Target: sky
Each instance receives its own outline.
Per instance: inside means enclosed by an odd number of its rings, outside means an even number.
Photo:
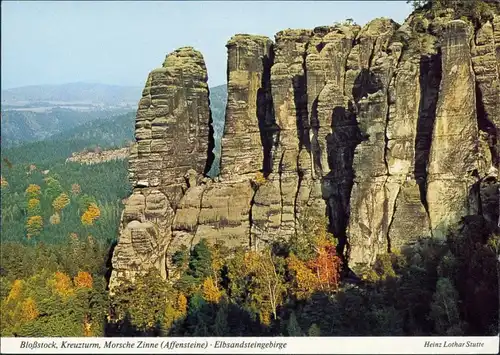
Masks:
[[[351,18],[361,26],[376,17],[389,17],[401,24],[411,11],[411,7],[404,1],[297,1],[293,2],[275,1],[184,1],[180,2],[168,1],[137,2],[114,1],[110,2],[98,1],[1,1],[1,89],[31,85],[83,82],[133,86],[143,86],[150,70],[161,66],[167,54],[182,46],[192,46],[202,52],[206,62],[210,87],[226,83],[226,66],[227,54],[225,45],[233,34],[242,33],[266,35],[273,39],[276,32],[288,28],[312,28]]]

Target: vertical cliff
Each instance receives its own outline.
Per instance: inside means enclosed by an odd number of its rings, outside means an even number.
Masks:
[[[182,244],[190,247],[200,239],[259,249],[267,243],[299,233],[309,217],[328,217],[330,230],[339,239],[339,250],[354,269],[372,263],[378,254],[398,250],[426,236],[445,237],[447,230],[469,214],[481,214],[493,230],[498,219],[498,183],[500,106],[500,19],[497,15],[479,25],[456,19],[453,11],[444,10],[439,14],[422,11],[413,13],[402,26],[389,19],[375,19],[362,27],[349,23],[277,32],[274,43],[269,37],[237,34],[228,41],[228,98],[221,154],[221,175],[212,180],[205,176],[214,157],[206,71],[201,54],[190,48],[182,48],[168,55],[162,67],[149,75],[137,113],[136,126],[137,144],[130,157],[130,175],[135,188],[123,212],[119,243],[114,252],[112,283],[152,266],[158,268],[164,276],[175,274],[169,258]]]
[[[130,177],[133,187],[133,192],[126,202],[121,221],[119,242],[114,251],[112,262],[113,270],[110,283],[132,278],[136,272],[155,267],[166,277],[166,261],[165,254],[172,237],[171,225],[177,208],[187,187],[192,183],[193,179],[186,179],[186,174],[191,171],[202,173],[207,172],[211,165],[213,145],[210,128],[209,92],[207,82],[207,73],[202,54],[190,47],[177,49],[167,56],[161,68],[153,70],[148,76],[142,98],[139,103],[136,119],[136,144],[130,155]]]

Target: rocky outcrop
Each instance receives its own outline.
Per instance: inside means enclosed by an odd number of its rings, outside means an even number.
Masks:
[[[128,158],[130,154],[131,150],[129,147],[124,147],[126,148],[113,149],[101,151],[87,152],[76,152],[72,153],[72,156],[66,159],[66,162],[74,162],[82,164],[90,165],[102,163],[109,161],[116,160],[123,160]]]
[[[416,12],[401,26],[388,19],[375,19],[362,28],[349,23],[318,27],[311,30],[285,30],[277,33],[274,42],[263,36],[236,35],[228,41],[228,97],[221,153],[221,175],[212,179],[205,176],[213,159],[213,143],[205,68],[201,54],[190,48],[183,48],[167,56],[163,67],[150,73],[137,113],[136,144],[130,154],[130,168],[134,191],[127,202],[122,219],[120,240],[113,256],[113,280],[133,277],[133,273],[151,266],[157,267],[165,277],[175,275],[169,257],[182,245],[191,246],[202,238],[228,245],[259,249],[268,242],[300,233],[310,217],[328,218],[330,231],[339,239],[339,250],[354,270],[373,262],[378,254],[398,250],[426,235],[442,239],[450,227],[467,214],[481,214],[493,228],[498,216],[498,192],[499,62],[500,24],[498,16],[476,29],[467,22],[453,19],[453,12],[446,11],[435,18]]]
[[[207,82],[207,73],[202,54],[190,47],[186,47],[175,51],[167,56],[161,68],[153,70],[149,75],[139,105],[136,118],[136,144],[132,149],[129,161],[130,178],[133,186],[133,193],[126,202],[121,221],[119,242],[114,251],[112,262],[113,270],[110,285],[118,283],[120,279],[133,279],[136,272],[155,267],[166,277],[166,250],[172,239],[171,226],[175,216],[175,212],[185,192],[192,180],[186,179],[185,175],[192,170],[200,174],[208,171],[211,167],[213,143],[210,134],[210,121],[209,94]]]
[[[313,32],[307,30],[285,30],[276,34],[274,49],[274,61],[270,73],[271,92],[277,132],[274,137],[267,181],[256,192],[252,217],[255,222],[252,231],[254,245],[260,240],[270,240],[280,237],[288,238],[296,232],[297,210],[296,202],[301,182],[300,171],[311,169],[308,139],[307,101],[304,62],[307,44]]]
[[[264,147],[270,144],[266,140],[266,135],[273,127],[272,107],[270,103],[270,91],[269,72],[273,59],[272,42],[269,38],[261,36],[236,35],[227,43],[228,55],[228,96],[224,134],[222,139],[221,174],[224,179],[230,179],[235,176],[258,172],[263,169],[264,149],[268,155],[270,147]]]
[[[470,52],[471,31],[467,24],[460,20],[448,23],[442,35],[442,76],[437,108],[428,168],[428,176],[427,199],[431,225],[435,236],[444,237],[447,229],[454,223],[458,222],[461,217],[467,214],[472,206],[468,206],[468,198],[472,185],[477,181],[478,171],[478,124],[476,112],[475,81]]]

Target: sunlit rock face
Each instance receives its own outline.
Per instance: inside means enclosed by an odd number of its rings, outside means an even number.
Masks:
[[[168,54],[162,67],[150,72],[138,108],[136,122],[136,143],[129,154],[130,176],[134,189],[125,206],[120,227],[120,238],[113,255],[112,286],[154,266],[165,278],[176,276],[170,256],[183,245],[189,247],[204,238],[213,243],[220,241],[231,247],[241,246],[258,250],[270,242],[300,233],[309,218],[327,218],[330,231],[339,239],[339,249],[352,269],[373,263],[377,254],[396,251],[427,236],[445,238],[448,229],[469,214],[481,215],[493,230],[498,220],[498,184],[500,104],[500,18],[496,16],[476,29],[466,22],[453,19],[450,14],[430,20],[415,12],[401,26],[388,18],[375,19],[362,27],[349,23],[306,29],[289,29],[276,33],[274,40],[261,36],[237,34],[228,41],[228,91],[224,133],[222,139],[220,176],[212,178],[206,176],[212,164],[214,147],[206,69],[202,55],[189,46]]]
[[[190,170],[202,174],[211,167],[213,143],[210,133],[210,114],[206,67],[201,53],[190,47],[177,49],[167,56],[161,68],[153,70],[149,75],[138,107],[136,119],[136,143],[129,157],[129,174],[133,189],[133,193],[126,202],[121,221],[119,242],[114,251],[112,262],[113,268],[110,285],[118,283],[121,278],[129,279],[134,277],[135,273],[155,267],[166,277],[166,250],[172,238],[172,223],[177,209],[185,192],[192,180],[185,177]]]

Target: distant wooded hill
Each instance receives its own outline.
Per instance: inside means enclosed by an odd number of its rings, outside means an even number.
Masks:
[[[20,146],[26,143],[33,143],[19,148],[21,150],[29,149],[34,154],[38,154],[37,149],[41,146],[53,145],[67,147],[63,149],[57,149],[65,152],[73,147],[75,152],[88,146],[121,146],[127,142],[134,140],[134,131],[135,109],[141,95],[140,90],[134,97],[135,107],[101,107],[86,111],[70,108],[53,107],[43,111],[38,110],[34,107],[40,103],[34,101],[26,103],[25,106],[31,106],[22,110],[7,108],[2,103],[1,136],[1,143],[4,148]],[[6,92],[19,92],[19,98],[28,98],[39,100],[50,98],[54,95],[58,99],[80,99],[89,102],[97,98],[94,91],[89,90],[77,92],[75,88],[72,94],[57,96],[57,93],[66,88],[71,88],[73,84],[66,84],[57,89],[50,90],[45,94],[38,90],[46,86],[38,86],[6,90]],[[220,150],[220,139],[223,130],[226,101],[226,85],[222,85],[210,89],[210,96],[216,143],[216,154],[218,157]],[[130,99],[126,90],[122,90],[124,100]],[[100,85],[99,88],[105,87],[114,88],[113,86]],[[47,141],[39,144],[34,142]],[[120,93],[116,89],[114,93]],[[6,100],[2,96],[2,101]]]
[[[27,86],[2,90],[2,105],[6,104],[27,103],[70,103],[79,104],[86,103],[115,105],[125,103],[136,103],[140,97],[142,91],[142,87],[122,86],[91,83],[69,83],[60,85],[39,85]]]

